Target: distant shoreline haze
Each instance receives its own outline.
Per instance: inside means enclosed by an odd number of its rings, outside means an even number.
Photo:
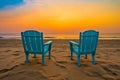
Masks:
[[[47,39],[79,39],[79,34],[44,34],[44,38]],[[99,39],[120,39],[120,33],[102,33],[99,35]],[[19,34],[0,34],[0,39],[21,39],[21,35]]]

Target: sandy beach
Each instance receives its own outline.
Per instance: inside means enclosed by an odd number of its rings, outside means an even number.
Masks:
[[[59,39],[53,40],[53,42],[51,54],[51,60],[48,59],[48,54],[46,57],[45,62],[45,66],[41,66],[41,55],[37,55],[37,58],[33,58],[33,57],[32,53],[29,57],[29,61],[31,61],[27,64],[25,64],[25,54],[23,49],[21,40],[13,39],[0,39],[0,80],[120,80],[120,40],[99,40],[99,41],[96,53],[96,60],[97,64],[95,65],[92,64],[91,59],[91,55],[88,55],[88,59],[84,59],[84,56],[81,56],[81,65],[79,68],[77,65],[77,59],[75,55],[74,56],[72,61],[71,62],[70,57],[69,42],[71,40]]]

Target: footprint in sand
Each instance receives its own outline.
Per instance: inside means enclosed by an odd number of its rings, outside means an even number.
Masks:
[[[115,52],[120,52],[120,49],[116,49]]]
[[[20,51],[14,51],[17,52],[22,52]]]
[[[7,50],[4,52],[10,52],[12,50]]]
[[[56,66],[58,66],[62,68],[66,68],[67,67],[63,64],[68,63],[64,61],[56,61],[56,64],[55,62]]]
[[[57,61],[55,56],[52,56],[52,58],[56,67],[60,68],[62,68],[60,69],[64,71],[60,72],[60,74],[55,74],[57,75],[50,76],[50,79],[59,80],[57,79],[62,80],[66,80],[68,78],[65,76],[69,74],[68,71],[67,67],[65,66],[66,62],[68,65],[68,62],[66,61]]]
[[[96,56],[96,58],[102,58],[100,56]]]
[[[120,66],[115,64],[109,64],[109,66],[108,64],[109,68],[115,69],[120,71]]]
[[[21,54],[18,54],[22,51],[13,51],[16,52],[11,55],[18,56]]]
[[[48,80],[46,76],[45,76],[41,73],[40,72],[28,71],[21,71],[23,72],[19,72],[15,73],[17,72],[10,74],[5,75],[1,77],[0,78],[0,79],[9,80]],[[20,79],[17,78],[18,76],[19,78]],[[20,76],[22,77],[19,77]]]
[[[19,53],[15,53],[11,55],[17,56],[21,55]]]
[[[16,65],[8,69],[4,69],[0,70],[0,74],[3,73],[10,71],[17,67],[19,65]]]
[[[4,55],[0,55],[0,60],[2,60],[6,58],[6,56]]]
[[[117,76],[117,73],[114,72],[110,69],[108,67],[102,66],[102,68],[110,74],[116,76]]]
[[[91,71],[89,72],[84,73],[88,76],[93,77],[100,77],[101,79],[108,80],[115,80],[112,78],[102,76],[104,75],[100,73],[95,71]]]
[[[99,72],[91,71],[90,72],[86,72],[86,75],[92,77],[102,77],[102,76]]]

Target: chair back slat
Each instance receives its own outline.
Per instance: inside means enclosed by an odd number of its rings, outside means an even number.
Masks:
[[[42,32],[38,32],[33,30],[29,30],[21,33],[22,37],[23,44],[24,46],[24,50],[28,52],[32,52],[30,53],[34,52],[35,53],[44,51],[43,50],[43,33]]]
[[[86,31],[82,33],[80,33],[80,42],[79,51],[85,53],[92,52],[96,50],[98,39],[98,35],[99,33],[95,31],[91,30],[87,31]]]

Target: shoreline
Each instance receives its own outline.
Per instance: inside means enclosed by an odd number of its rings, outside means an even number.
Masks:
[[[10,38],[0,38],[0,40],[20,40],[22,39]],[[79,40],[77,39],[43,39],[46,40]],[[120,40],[120,38],[116,38],[110,39],[112,38],[109,39],[105,38],[107,39],[103,39],[99,38],[99,40]]]

